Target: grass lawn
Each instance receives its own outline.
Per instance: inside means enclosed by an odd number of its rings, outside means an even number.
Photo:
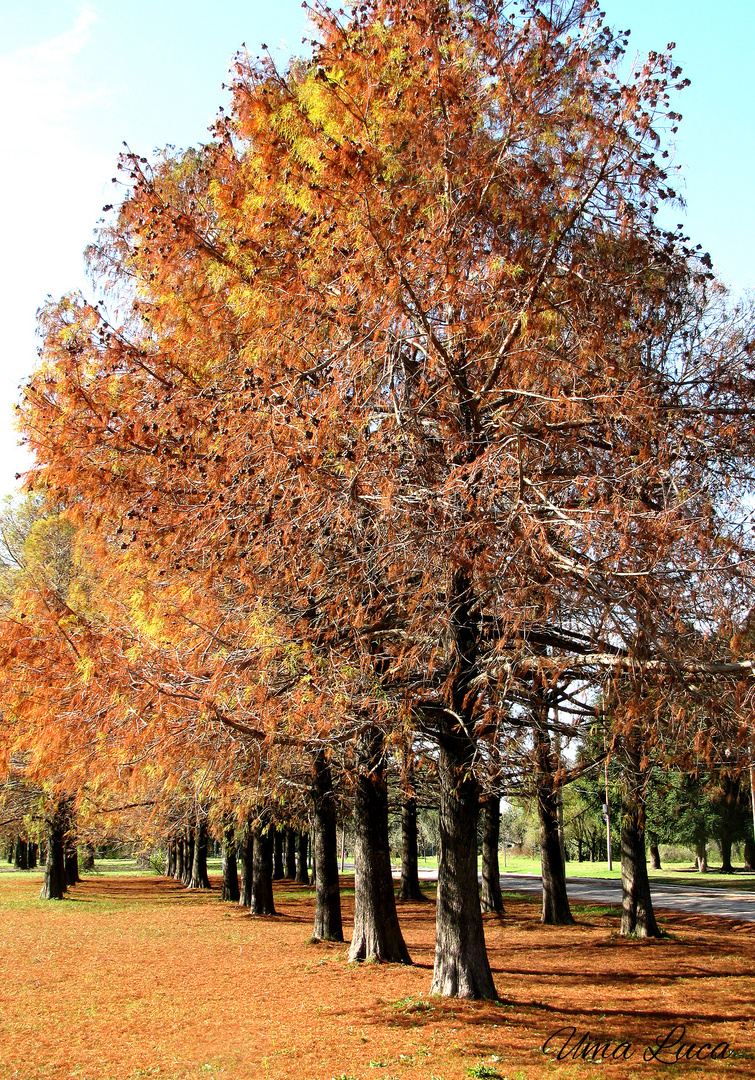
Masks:
[[[511,1080],[586,1080],[600,1075],[627,1076],[624,1054],[631,1052],[631,1066],[642,1077],[755,1076],[755,926],[683,914],[662,916],[665,938],[651,943],[620,939],[616,909],[587,904],[575,905],[576,926],[561,929],[539,924],[539,897],[507,896],[505,917],[485,916],[486,939],[500,1001],[466,1002],[430,997],[434,944],[434,903],[400,903],[399,917],[414,965],[348,965],[346,945],[311,944],[313,890],[287,882],[275,883],[277,917],[259,918],[220,900],[217,875],[212,892],[189,892],[173,881],[103,862],[59,904],[38,901],[41,872],[5,872],[0,877],[0,1076],[22,1080],[135,1080],[144,1077],[178,1080],[206,1077],[323,1080],[463,1080],[469,1077]],[[642,1061],[644,1051],[677,1025],[685,1026],[685,1043],[730,1043],[725,1060],[679,1061]],[[608,1059],[602,1063],[542,1051],[543,1044],[560,1028],[609,1044]],[[353,884],[347,877],[343,897],[345,932],[349,938],[353,919]],[[630,1047],[611,1059],[620,1042]],[[564,1046],[564,1032],[549,1047]]]
[[[714,887],[755,891],[755,873],[746,872],[740,868],[733,874],[723,874],[715,872],[715,867],[705,874],[701,874],[689,863],[677,864],[665,864],[661,870],[648,869],[651,884],[680,884],[707,888]],[[620,861],[614,858],[611,872],[606,862],[578,862],[571,860],[566,863],[567,878],[595,878],[621,880]],[[540,875],[540,858],[507,855],[505,868],[502,853],[499,857],[499,866],[502,873],[523,873]],[[425,859],[419,858],[419,870],[437,870],[437,859]],[[400,869],[400,864],[396,864],[393,869]]]

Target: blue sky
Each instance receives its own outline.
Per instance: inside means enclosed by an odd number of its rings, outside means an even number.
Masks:
[[[2,261],[0,275],[0,496],[16,489],[14,474],[28,466],[24,455],[16,449],[11,415],[19,384],[36,362],[35,311],[46,298],[83,285],[82,255],[104,203],[114,201],[111,179],[123,140],[143,155],[169,143],[184,147],[203,140],[218,107],[225,103],[224,83],[234,54],[244,44],[255,54],[263,41],[273,50],[299,51],[308,26],[299,0],[201,2],[192,0],[37,0],[33,3],[0,0],[0,143],[4,151],[0,175],[0,204],[4,208]],[[755,216],[751,204],[751,175],[755,160],[753,111],[755,80],[750,54],[755,32],[755,5],[749,0],[655,0],[605,0],[603,6],[613,27],[631,28],[630,55],[660,49],[675,40],[677,58],[692,83],[675,106],[684,118],[677,139],[675,162],[683,167],[683,181],[676,186],[688,203],[686,216],[674,213],[697,243],[710,250],[718,274],[738,292],[754,287]]]

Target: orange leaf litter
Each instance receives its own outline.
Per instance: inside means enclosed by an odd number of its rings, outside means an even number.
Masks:
[[[37,901],[40,874],[0,874],[0,1077],[45,1080],[64,1078],[254,1078],[456,1080],[470,1076],[524,1080],[628,1075],[630,1067],[643,1077],[755,1076],[755,925],[688,915],[664,914],[663,925],[670,937],[651,943],[618,938],[618,914],[599,907],[578,906],[576,928],[541,927],[537,901],[507,897],[505,917],[486,917],[485,930],[500,1002],[464,1002],[430,997],[434,941],[434,903],[400,903],[401,924],[415,966],[347,964],[347,946],[310,943],[314,900],[310,889],[287,882],[275,883],[277,917],[253,918],[236,905],[220,902],[218,878],[211,892],[187,892],[179,883],[152,876],[91,875],[58,904]],[[730,1043],[725,1059],[675,1060],[676,1049],[666,1049],[646,1063],[642,1056],[676,1025],[685,1025],[684,1044]],[[601,1060],[574,1058],[572,1049],[585,1032],[609,1047]],[[576,1031],[560,1060],[541,1049],[549,1034],[567,1029],[550,1043],[552,1052],[563,1046],[572,1026]],[[343,896],[346,937],[353,917],[353,897]]]

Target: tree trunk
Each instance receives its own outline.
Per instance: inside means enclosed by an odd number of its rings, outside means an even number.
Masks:
[[[307,866],[307,858],[309,842],[309,833],[303,830],[298,837],[297,859],[296,882],[307,885],[309,884],[309,878]]]
[[[188,827],[184,848],[184,863],[182,879],[182,883],[188,888],[191,882],[195,851],[195,829],[192,827]]]
[[[441,745],[439,761],[440,799],[439,826],[440,838],[436,922],[436,941],[432,993],[458,997],[496,999],[497,995],[486,951],[477,877],[477,824],[479,793],[478,785],[471,773],[471,744],[464,745],[464,736],[460,734],[456,745],[448,736]]]
[[[285,877],[290,880],[296,880],[296,833],[291,827],[287,827],[285,831]]]
[[[253,831],[253,850],[251,898],[250,909],[252,915],[275,915],[272,884],[273,866],[273,849],[274,843],[272,826],[264,827],[258,826]]]
[[[182,881],[184,872],[184,837],[177,837],[175,844],[176,856],[173,876],[173,880]]]
[[[721,850],[722,862],[721,873],[733,873],[734,871],[731,860],[732,842],[731,834],[727,833],[719,837],[719,845]]]
[[[37,865],[38,844],[29,842],[28,844],[27,855],[27,866],[29,870],[36,869]]]
[[[402,804],[402,859],[401,878],[398,896],[399,900],[420,900],[425,899],[420,888],[418,872],[417,819],[417,805],[416,798],[413,794],[404,796]]]
[[[556,766],[552,756],[551,742],[544,723],[547,707],[536,690],[536,704],[533,710],[533,735],[537,776],[537,793],[543,900],[541,921],[548,925],[568,925],[573,924],[567,893],[564,864],[559,836],[558,815],[558,790],[555,778]]]
[[[644,784],[639,765],[639,750],[631,745],[627,752],[624,789],[622,797],[621,856],[622,891],[622,913],[621,936],[654,937],[661,936],[653,911],[647,868],[645,842],[645,817]]]
[[[67,837],[65,847],[65,863],[66,881],[69,888],[76,885],[81,880],[79,872],[78,859],[78,855],[75,830],[69,817]]]
[[[222,866],[223,882],[221,900],[237,903],[240,898],[240,893],[236,857],[235,831],[232,824],[227,824],[224,830],[222,856]]]
[[[706,842],[697,840],[695,844],[696,856],[696,860],[698,871],[702,873],[707,873],[708,866],[707,861]]]
[[[336,808],[330,768],[323,751],[318,751],[312,761],[313,834],[313,876],[316,894],[316,904],[313,936],[320,940],[343,941],[343,935],[338,867],[336,824]]]
[[[47,900],[61,900],[67,888],[65,860],[65,846],[67,817],[64,804],[59,804],[54,813],[47,821],[47,845],[48,851],[43,886],[39,898]]]
[[[250,909],[252,900],[253,864],[253,854],[254,840],[251,828],[247,825],[237,846],[237,853],[239,872],[239,905]]]
[[[497,995],[486,950],[477,876],[477,821],[479,805],[479,786],[473,772],[475,744],[467,733],[475,727],[472,712],[474,701],[473,681],[477,673],[476,665],[478,626],[472,607],[472,585],[464,570],[454,570],[449,585],[449,606],[457,665],[451,688],[451,713],[442,713],[438,735],[439,748],[438,771],[440,794],[439,825],[440,842],[436,914],[436,938],[432,993],[465,998],[497,999]]]
[[[12,835],[7,842],[7,847],[6,851],[7,861],[8,864],[13,865],[15,856],[15,840]]]
[[[482,882],[480,899],[482,911],[487,912],[503,913],[504,908],[500,883],[499,854],[500,814],[500,798],[495,794],[485,800],[482,855]]]
[[[276,827],[273,832],[274,844],[274,859],[273,880],[282,880],[285,875],[283,859],[284,834],[281,828]]]
[[[16,839],[14,857],[14,868],[21,870],[28,870],[28,843],[19,836]]]
[[[375,729],[363,737],[356,780],[354,820],[355,906],[353,938],[349,952],[349,961],[374,960],[397,963],[411,963],[398,921],[391,866],[388,833],[388,806],[386,768],[382,734]]]
[[[207,869],[208,837],[207,823],[203,820],[198,820],[195,831],[195,838],[191,876],[188,887],[190,889],[211,889]]]
[[[166,843],[166,848],[165,869],[164,876],[167,878],[172,878],[174,872],[175,862],[175,839],[169,838]]]
[[[755,844],[750,837],[746,837],[744,844],[743,859],[744,857],[744,869],[749,872],[755,871]]]
[[[651,869],[658,870],[662,869],[658,842],[650,842],[649,847],[651,860]]]

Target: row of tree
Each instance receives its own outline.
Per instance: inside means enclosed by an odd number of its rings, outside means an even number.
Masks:
[[[270,827],[314,828],[318,936],[336,935],[336,818],[345,799],[354,810],[356,910],[351,957],[407,961],[390,878],[387,814],[392,775],[408,804],[430,788],[439,808],[440,846],[434,992],[493,997],[476,880],[479,807],[496,807],[501,790],[532,790],[538,804],[546,922],[569,919],[558,827],[558,794],[567,778],[559,743],[584,735],[589,758],[568,771],[573,781],[608,754],[621,770],[626,932],[654,932],[644,855],[646,788],[654,766],[743,768],[752,759],[750,628],[753,586],[748,508],[753,476],[753,318],[749,306],[732,304],[682,230],[661,228],[658,209],[679,202],[664,140],[679,120],[669,98],[686,84],[667,50],[626,71],[626,35],[611,32],[593,0],[513,5],[506,0],[368,0],[346,13],[317,8],[310,54],[279,70],[270,57],[238,57],[228,113],[221,113],[207,145],[147,160],[129,151],[121,158],[122,193],[87,254],[99,302],[70,294],[43,310],[41,364],[24,390],[19,421],[38,462],[28,484],[54,510],[8,527],[8,590],[2,630],[3,749],[49,800],[51,822],[63,798],[103,820],[136,804],[167,834],[204,827],[248,830],[262,853]],[[606,742],[591,748],[586,733],[597,724]]]

